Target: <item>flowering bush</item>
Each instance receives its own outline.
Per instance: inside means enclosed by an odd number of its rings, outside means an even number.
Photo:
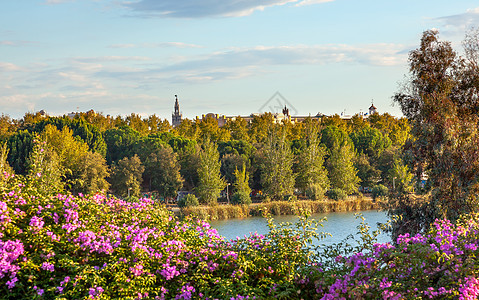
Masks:
[[[270,233],[264,236],[255,234],[229,241],[222,238],[206,222],[193,219],[178,220],[151,199],[141,199],[131,202],[102,195],[76,196],[59,194],[47,196],[39,191],[33,181],[5,174],[0,185],[0,299],[295,299],[445,299],[476,299],[479,294],[479,263],[476,259],[479,253],[479,218],[474,215],[455,224],[445,220],[437,220],[427,235],[401,236],[395,244],[374,244],[374,238],[363,225],[360,245],[348,249],[335,246],[338,251],[312,252],[312,238],[325,236],[316,233],[317,223],[302,217],[298,223],[276,225],[269,219]]]

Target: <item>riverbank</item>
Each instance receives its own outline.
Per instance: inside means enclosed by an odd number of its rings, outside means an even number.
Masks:
[[[251,216],[261,216],[263,211],[266,211],[273,215],[296,215],[301,210],[313,213],[343,212],[352,211],[376,210],[381,208],[380,202],[376,201],[368,197],[357,198],[352,196],[346,200],[334,201],[336,200],[309,200],[287,201],[275,201],[264,203],[254,203],[250,205],[235,205],[221,204],[214,206],[200,206],[183,208],[178,210],[179,216],[187,216],[192,215],[208,221],[213,220],[218,220],[238,218],[245,218]]]

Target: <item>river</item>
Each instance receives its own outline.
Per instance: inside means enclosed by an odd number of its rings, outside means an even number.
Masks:
[[[355,212],[334,212],[328,213],[313,214],[310,218],[319,219],[326,217],[327,221],[323,222],[323,227],[319,227],[318,231],[331,233],[333,237],[328,237],[319,243],[321,244],[328,245],[339,242],[346,238],[349,234],[356,234],[358,226],[362,220],[356,218]],[[261,217],[250,217],[242,219],[235,219],[211,221],[210,223],[213,228],[217,229],[218,233],[228,239],[235,239],[237,236],[241,238],[250,233],[266,234],[268,231],[267,220]],[[371,230],[376,230],[376,223],[386,223],[388,219],[387,215],[385,211],[363,211],[359,212],[365,217],[365,222],[371,226]],[[295,222],[299,218],[296,216],[274,216],[275,222]],[[383,233],[377,238],[380,243],[390,242],[390,236]]]

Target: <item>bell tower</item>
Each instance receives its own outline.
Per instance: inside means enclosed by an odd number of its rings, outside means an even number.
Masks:
[[[175,94],[175,99],[174,112],[172,115],[172,126],[175,127],[179,125],[181,123],[182,119],[182,115],[180,112],[179,104],[178,100],[178,96],[176,95]]]

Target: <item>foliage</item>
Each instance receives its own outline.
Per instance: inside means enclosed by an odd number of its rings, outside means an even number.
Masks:
[[[59,157],[57,153],[48,146],[45,140],[40,140],[37,135],[33,141],[33,148],[27,161],[29,167],[28,172],[26,175],[26,180],[30,186],[34,187],[41,195],[53,195],[62,191],[63,191],[64,184],[62,181],[62,176],[64,176],[64,170]]]
[[[328,190],[326,194],[328,198],[334,200],[338,201],[339,200],[343,200],[347,199],[348,194],[343,190],[339,188],[335,188]]]
[[[377,169],[374,165],[372,165],[367,155],[363,153],[359,153],[354,160],[354,167],[358,170],[357,175],[360,180],[360,185],[363,187],[371,187],[377,184],[381,179],[381,171]]]
[[[109,175],[109,169],[106,163],[105,158],[98,153],[87,152],[82,158],[81,161],[82,163],[79,170],[79,177],[74,186],[73,185],[73,190],[86,194],[95,193],[99,191],[107,191],[110,185],[106,179]]]
[[[81,140],[74,137],[72,132],[68,127],[64,127],[62,130],[58,130],[55,126],[48,124],[41,133],[41,138],[45,143],[45,147],[56,154],[64,177],[63,181],[69,190],[75,190],[75,188],[84,186],[80,178],[87,175],[82,173],[82,171],[86,171],[85,166],[85,157],[89,151],[88,145]]]
[[[357,192],[360,179],[357,175],[358,171],[354,166],[354,161],[355,155],[354,151],[349,144],[340,145],[335,143],[330,151],[330,155],[326,164],[328,169],[328,173],[332,189],[339,189],[343,191],[347,194],[351,194]]]
[[[28,164],[27,160],[33,148],[33,134],[26,130],[19,130],[8,139],[8,146],[9,150],[8,157],[8,161],[10,165],[14,170],[15,174],[26,174],[28,168]]]
[[[115,191],[117,195],[124,197],[131,196],[138,197],[140,194],[140,185],[142,181],[142,175],[144,171],[144,167],[141,162],[140,158],[136,155],[132,156],[134,157],[128,158],[126,157],[122,159],[116,164],[113,166],[112,171],[111,177],[112,189]]]
[[[393,165],[389,172],[390,181],[393,182],[393,188],[395,193],[408,193],[413,191],[413,175],[410,171],[408,166],[404,164],[404,163],[401,159],[395,158]]]
[[[219,160],[219,154],[215,144],[209,140],[205,140],[202,151],[199,154],[199,159],[198,176],[199,180],[196,192],[201,202],[211,205],[215,205],[217,203],[217,199],[220,195],[220,193],[226,186],[224,179],[221,175],[220,171],[221,163]]]
[[[293,155],[290,147],[285,138],[284,132],[280,137],[276,132],[271,131],[269,134],[264,149],[264,156],[262,174],[262,178],[261,178],[265,193],[274,199],[281,199],[284,195],[293,194],[295,179],[292,169],[293,163]]]
[[[249,186],[249,176],[246,171],[246,167],[244,163],[241,170],[235,169],[234,175],[235,179],[234,183],[234,187],[237,192],[247,195],[249,198],[250,192],[251,194],[251,189]]]
[[[168,197],[172,197],[176,196],[178,190],[182,187],[183,179],[180,174],[180,166],[178,162],[176,153],[167,145],[158,148],[149,154],[145,160],[144,164],[145,168],[143,176],[150,184],[150,189],[156,190],[161,195]]]
[[[237,205],[248,205],[252,203],[252,202],[251,198],[249,194],[244,192],[245,191],[236,191],[231,197],[231,203]]]
[[[477,211],[479,187],[479,135],[478,127],[479,117],[477,113],[479,109],[477,98],[479,94],[479,77],[477,55],[479,51],[478,32],[472,32],[465,42],[466,57],[459,57],[448,42],[439,40],[437,31],[427,31],[423,33],[420,47],[410,53],[409,60],[411,78],[404,90],[394,96],[394,100],[399,104],[403,113],[413,125],[412,134],[414,138],[406,149],[411,155],[416,176],[420,178],[425,174],[428,178],[428,183],[432,190],[424,212],[428,225],[436,218],[446,218],[454,220],[464,213]]]
[[[379,157],[383,151],[387,148],[391,146],[391,141],[388,137],[383,135],[378,129],[369,127],[365,127],[360,130],[357,130],[351,133],[351,138],[357,151],[365,154],[371,157]]]
[[[13,170],[8,163],[7,159],[8,157],[8,152],[9,150],[5,141],[4,143],[0,145],[0,174],[8,173],[9,174],[13,174]]]
[[[128,202],[99,194],[87,197],[57,194],[46,196],[19,176],[8,176],[5,187],[0,190],[0,254],[2,261],[0,284],[0,299],[136,299],[140,298],[167,299],[342,299],[426,299],[476,299],[479,295],[477,273],[479,262],[476,258],[479,253],[479,215],[467,215],[455,224],[445,219],[437,219],[426,234],[399,236],[395,243],[376,244],[378,230],[371,232],[369,226],[363,222],[358,226],[359,237],[352,243],[346,241],[317,249],[314,242],[328,236],[317,231],[320,221],[310,220],[306,211],[298,211],[301,216],[295,224],[283,223],[277,224],[268,216],[269,234],[263,235],[253,234],[242,239],[225,240],[206,222],[189,218],[179,221],[150,199]],[[283,201],[275,204],[290,205]]]
[[[87,122],[83,119],[79,118],[71,120],[70,118],[66,117],[49,117],[49,118],[41,120],[33,124],[32,131],[39,133],[44,131],[47,126],[51,126],[56,127],[57,130],[62,130],[66,127],[71,131],[73,136],[80,138],[82,141],[88,145],[88,149],[93,152],[97,152],[101,155],[105,157],[107,148],[106,144],[100,131],[96,126]]]
[[[375,185],[372,189],[372,195],[373,199],[379,198],[380,197],[384,197],[388,196],[389,192],[389,189],[385,186],[381,184],[377,184],[379,185]]]
[[[118,161],[123,158],[132,156],[132,153],[130,151],[131,147],[140,139],[140,133],[130,127],[125,126],[123,127],[115,128],[105,131],[103,135],[107,146],[107,150],[106,157],[108,163],[111,164]]]
[[[179,199],[177,203],[179,208],[187,207],[191,207],[198,206],[199,204],[199,202],[197,198],[194,194],[188,194],[183,197]]]
[[[296,186],[303,192],[307,194],[313,199],[317,199],[321,198],[329,187],[329,180],[327,176],[327,171],[324,165],[324,158],[327,151],[319,145],[318,133],[313,127],[307,136],[306,147],[302,150],[298,156],[297,169]]]

